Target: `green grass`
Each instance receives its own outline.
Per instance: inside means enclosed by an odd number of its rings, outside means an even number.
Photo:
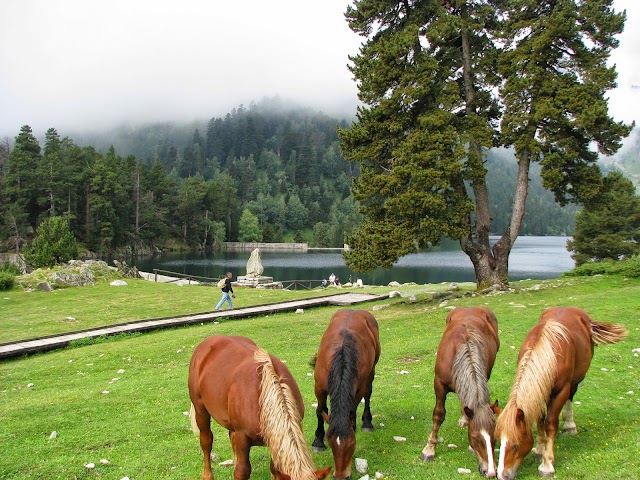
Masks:
[[[0,478],[87,479],[199,479],[203,467],[198,439],[191,433],[185,412],[190,407],[186,383],[190,355],[197,342],[214,333],[245,335],[287,362],[302,391],[306,407],[304,431],[310,445],[315,427],[313,380],[308,363],[336,306],[306,310],[303,315],[283,314],[100,339],[95,342],[0,363]],[[419,457],[431,430],[431,415],[434,404],[433,373],[435,354],[449,307],[460,305],[486,305],[495,311],[500,325],[501,346],[490,383],[492,395],[504,404],[511,388],[519,345],[544,308],[553,305],[575,305],[585,309],[595,320],[626,323],[630,338],[616,345],[598,347],[590,370],[576,395],[575,418],[579,432],[576,437],[560,435],[555,445],[557,479],[638,479],[640,440],[640,359],[631,351],[640,346],[639,280],[610,276],[517,282],[515,291],[491,296],[475,296],[439,303],[421,301],[441,285],[401,287],[402,293],[417,295],[417,303],[405,298],[376,302],[390,306],[374,313],[379,322],[382,350],[372,399],[375,433],[358,432],[355,456],[368,459],[370,476],[380,470],[390,479],[459,478],[458,467],[471,468],[470,478],[478,478],[475,457],[467,453],[466,432],[458,427],[459,406],[454,394],[447,397],[448,416],[439,433],[445,441],[438,445],[435,461],[427,465]],[[97,324],[212,309],[220,296],[210,288],[133,282],[123,289],[101,285],[46,293],[2,292],[2,328],[4,338],[23,338],[40,334],[48,324],[61,324],[68,329],[85,328],[97,316]],[[305,292],[240,291],[237,295],[237,306],[305,296]],[[252,453],[253,478],[270,479],[266,448],[253,448]],[[223,461],[232,457],[227,432],[214,423],[215,451]],[[520,469],[518,479],[537,479],[537,462],[529,455]],[[318,468],[333,464],[330,451],[313,457]],[[232,478],[232,469],[214,465],[214,473],[219,480]],[[64,323],[64,317],[75,314],[82,325]],[[407,442],[394,442],[393,435],[407,437]],[[97,465],[92,471],[84,467],[90,461]],[[10,336],[4,323],[12,323]],[[392,289],[378,287],[378,294]],[[48,439],[54,429],[58,438]],[[99,464],[104,457],[110,464]],[[376,303],[363,306],[370,310]]]

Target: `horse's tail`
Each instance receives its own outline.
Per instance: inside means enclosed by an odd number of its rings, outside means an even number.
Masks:
[[[316,479],[313,464],[301,427],[302,417],[290,387],[281,380],[274,368],[269,353],[259,348],[254,354],[254,360],[261,365],[261,389],[259,398],[261,434],[270,450],[272,455],[272,460],[277,470],[285,472],[295,479]]]
[[[624,324],[603,322],[598,322],[591,320],[591,332],[592,340],[598,345],[613,344],[625,339],[628,335],[628,331]]]
[[[191,430],[192,430],[194,434],[198,435],[200,432],[199,428],[196,421],[196,414],[194,405],[191,403],[189,414],[190,421],[191,425]]]

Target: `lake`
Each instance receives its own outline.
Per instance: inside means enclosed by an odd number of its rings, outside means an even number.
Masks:
[[[349,270],[345,265],[340,252],[272,252],[260,251],[265,275],[272,277],[277,281],[294,280],[318,280],[329,277],[332,272],[344,283],[351,279],[361,278],[366,285],[386,285],[393,280],[402,283],[414,282],[420,284],[447,282],[474,282],[475,276],[471,262],[456,242],[449,241],[438,247],[402,257],[391,269],[377,269],[367,274],[357,274]],[[529,236],[518,238],[511,252],[509,275],[510,280],[554,278],[574,267],[574,263],[566,249],[566,243],[569,237],[551,237]],[[246,263],[251,254],[247,252],[175,253],[129,259],[127,263],[135,266],[141,271],[152,272],[154,268],[186,274],[208,277],[218,277],[231,270],[235,276],[246,274]]]

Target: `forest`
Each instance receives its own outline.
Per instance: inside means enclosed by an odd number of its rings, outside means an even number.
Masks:
[[[351,194],[352,181],[359,175],[359,165],[345,160],[341,154],[337,128],[348,128],[352,119],[338,119],[302,107],[284,107],[276,100],[265,100],[247,107],[240,106],[222,117],[213,117],[208,123],[184,125],[159,123],[94,135],[62,136],[52,127],[40,141],[28,125],[22,126],[14,140],[5,139],[0,146],[0,200],[1,248],[6,251],[16,250],[32,239],[39,222],[50,216],[59,215],[68,218],[73,234],[83,247],[95,253],[150,253],[174,249],[216,249],[225,241],[302,241],[318,247],[343,246],[344,238],[361,222],[358,207]],[[542,188],[539,173],[534,164],[525,218],[521,233],[525,235],[563,235],[572,233],[576,207],[561,207],[554,202],[553,195]],[[492,230],[503,231],[509,219],[517,166],[513,153],[505,149],[492,149],[487,154],[488,180],[493,217]]]

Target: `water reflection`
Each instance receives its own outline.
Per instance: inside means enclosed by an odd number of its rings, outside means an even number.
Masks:
[[[333,272],[343,283],[351,279],[361,278],[365,284],[385,285],[394,280],[401,283],[414,282],[421,284],[427,283],[475,281],[472,263],[454,242],[448,242],[436,250],[424,251],[402,257],[390,270],[378,269],[367,274],[357,274],[346,268],[340,252],[311,252],[307,253],[285,252],[261,252],[264,274],[279,280],[317,280],[328,277]],[[510,280],[554,278],[573,268],[574,264],[566,247],[567,237],[519,237],[510,256]],[[220,252],[215,254],[207,253],[169,254],[160,256],[131,259],[127,261],[142,271],[151,271],[155,268],[187,274],[209,277],[217,277],[230,270],[236,275],[246,274],[246,264],[251,252]]]

